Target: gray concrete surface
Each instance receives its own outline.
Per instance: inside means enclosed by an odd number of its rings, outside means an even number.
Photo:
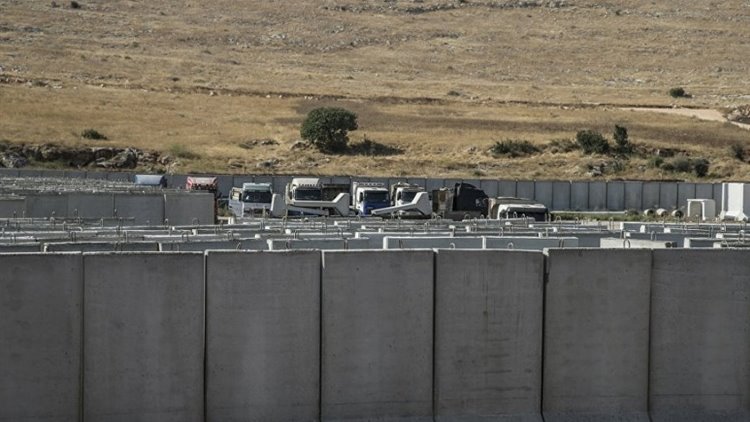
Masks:
[[[535,181],[516,181],[516,196],[521,198],[534,199],[535,195]]]
[[[451,421],[469,418],[495,421],[510,418],[516,421],[541,421],[541,381],[543,278],[544,255],[538,252],[441,250],[436,253],[435,294],[435,415],[437,421]]]
[[[546,248],[560,248],[558,247],[573,248],[578,247],[578,239],[574,237],[528,237],[505,236],[501,237],[484,237],[483,249],[510,249],[533,250],[542,250]]]
[[[433,351],[433,251],[324,251],[322,275],[322,355],[321,410],[323,420],[392,420],[431,421],[433,413],[432,405]]]
[[[383,238],[382,249],[403,249],[458,248],[482,249],[484,240],[480,237],[418,237],[396,236],[387,236]]]
[[[214,224],[215,218],[215,198],[213,194],[209,193],[173,194],[168,193],[164,195],[164,216],[170,225],[181,225]]]
[[[543,204],[547,206],[548,208],[553,206],[553,182],[549,181],[539,181],[535,182],[534,195],[534,200]]]
[[[137,242],[100,241],[92,242],[86,241],[84,242],[66,242],[44,243],[42,247],[44,251],[49,253],[54,252],[76,251],[87,252],[157,252],[159,248],[158,242]]]
[[[164,223],[165,210],[164,205],[164,194],[142,194],[120,193],[114,193],[114,205],[117,217],[130,218],[134,218],[134,224],[143,224],[160,225]]]
[[[660,207],[660,189],[661,183],[657,182],[644,182],[642,190],[642,205],[643,209],[655,209]]]
[[[25,199],[22,197],[0,197],[0,218],[20,218],[25,216]]]
[[[589,186],[587,182],[571,182],[571,204],[570,209],[577,211],[584,211],[589,210]]]
[[[203,255],[198,253],[164,254],[84,254],[84,376],[84,418],[88,421],[204,421],[204,274]]]
[[[286,252],[209,252],[206,259],[207,300],[206,341],[206,417],[212,421],[311,421],[319,419],[320,355],[320,281],[321,253],[317,251],[290,251]]]
[[[679,251],[654,251],[650,359],[650,393],[651,417],[654,422],[700,421],[750,421],[750,250],[705,250],[697,251],[683,250]]]
[[[648,383],[649,311],[651,252],[644,250],[553,250],[547,250],[548,281],[545,287],[543,391],[543,411],[545,422],[589,420],[606,421],[647,421]]]
[[[558,210],[571,210],[571,182],[553,182],[553,199],[551,209]]]
[[[643,202],[642,204],[643,196],[643,182],[637,181],[628,181],[624,183],[624,205],[625,209],[630,210],[635,210],[639,211],[643,209]]]
[[[41,194],[25,195],[25,201],[26,217],[33,218],[48,218],[52,216],[60,217],[64,217],[67,215],[68,207],[68,199],[66,195],[53,193],[49,194]]]
[[[81,364],[82,268],[81,254],[51,255],[24,254],[20,255],[0,255],[0,377],[0,421],[80,421]]]
[[[70,192],[66,194],[68,198],[66,215],[71,217],[92,218],[113,217],[114,213],[114,198],[112,193],[94,193]]]
[[[605,182],[593,181],[588,183],[588,197],[589,201],[588,205],[588,209],[592,211],[600,211],[607,210],[607,183]]]
[[[607,183],[607,210],[612,211],[620,211],[626,209],[625,204],[625,186],[624,182],[616,181],[611,181]]]

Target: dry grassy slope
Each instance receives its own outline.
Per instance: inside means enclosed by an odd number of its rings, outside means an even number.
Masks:
[[[0,84],[0,137],[17,141],[81,143],[75,133],[92,126],[109,135],[115,144],[164,149],[179,143],[200,154],[203,158],[181,163],[184,170],[226,171],[230,158],[246,164],[244,171],[263,172],[255,163],[272,157],[282,160],[273,171],[287,173],[303,172],[508,177],[586,177],[581,164],[605,160],[572,153],[557,155],[547,153],[525,159],[492,159],[483,152],[493,141],[510,137],[543,143],[555,138],[571,137],[578,128],[593,127],[609,133],[614,123],[626,124],[634,141],[655,146],[669,145],[711,158],[715,178],[749,178],[748,165],[728,160],[727,145],[749,140],[750,133],[732,126],[682,117],[618,111],[613,105],[677,105],[720,108],[750,102],[750,85],[747,80],[750,57],[750,4],[745,1],[714,3],[702,1],[626,2],[559,1],[557,6],[510,8],[502,1],[286,1],[81,1],[83,9],[72,10],[65,1],[54,9],[48,0],[0,0],[0,74],[14,81],[48,81],[50,87]],[[406,154],[384,158],[324,157],[310,151],[290,151],[305,111],[322,104],[342,104],[360,113],[361,132],[377,140],[403,147]],[[635,159],[621,172],[610,177],[676,177],[645,167],[645,159]],[[245,150],[236,146],[245,139],[272,137],[282,144]],[[674,100],[664,94],[668,87],[685,86],[694,98]],[[592,102],[611,106],[579,107]]]

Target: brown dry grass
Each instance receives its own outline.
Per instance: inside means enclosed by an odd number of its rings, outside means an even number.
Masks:
[[[747,79],[750,57],[750,6],[744,1],[723,2],[719,8],[707,2],[675,1],[662,4],[636,0],[615,5],[589,1],[567,1],[565,7],[502,8],[503,2],[403,1],[332,1],[288,2],[205,0],[83,2],[83,9],[53,8],[47,0],[0,0],[0,74],[10,81],[33,82],[0,84],[0,137],[16,141],[81,144],[80,131],[91,126],[110,137],[106,144],[166,150],[177,144],[199,155],[198,159],[181,161],[180,170],[298,173],[579,179],[587,177],[582,167],[608,158],[546,152],[528,158],[496,159],[484,153],[495,140],[527,139],[542,146],[555,138],[572,138],[577,130],[591,127],[609,135],[615,123],[627,126],[633,141],[643,145],[678,148],[712,160],[712,178],[749,179],[750,165],[731,160],[727,150],[732,143],[748,143],[750,132],[730,125],[686,117],[618,110],[618,106],[641,105],[725,108],[750,101],[750,86]],[[351,109],[359,114],[361,130],[352,134],[353,141],[363,136],[403,148],[405,154],[386,157],[327,157],[308,150],[290,151],[305,113],[313,107],[333,104]],[[627,161],[624,170],[606,177],[639,178],[692,178],[649,168],[644,157]],[[238,146],[243,140],[272,137],[281,144],[243,149]],[[665,94],[672,86],[685,86],[693,98],[675,100]],[[439,5],[454,7],[429,13],[409,13],[408,8]],[[274,157],[281,162],[270,171],[257,164]],[[229,170],[230,159],[245,167]]]

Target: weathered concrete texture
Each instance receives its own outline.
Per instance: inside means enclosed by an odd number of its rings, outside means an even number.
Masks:
[[[660,194],[661,182],[644,182],[643,186],[642,199],[642,203],[643,209],[657,209],[660,205]]]
[[[677,187],[677,183],[672,183],[665,182],[661,183],[659,200],[659,204],[660,208],[673,209],[677,208],[678,194]]]
[[[114,199],[112,193],[95,193],[69,192],[67,194],[68,198],[67,203],[67,210],[66,215],[69,217],[92,218],[105,218],[112,217],[114,212]]]
[[[85,277],[84,298],[84,419],[90,421],[202,421],[204,417],[204,274],[203,255],[196,253],[176,254],[84,254]]]
[[[571,182],[553,182],[553,191],[552,210],[571,210]]]
[[[519,198],[534,199],[535,197],[535,182],[531,181],[516,181],[516,196],[521,197]]]
[[[25,199],[22,197],[2,197],[0,200],[0,218],[20,218],[25,216]]]
[[[45,243],[42,249],[46,252],[59,252],[70,251],[93,252],[157,252],[159,248],[158,242],[111,242],[101,241],[99,242],[65,242]]]
[[[696,196],[696,185],[693,183],[677,183],[677,208],[686,209],[687,205],[687,199],[694,199]]]
[[[542,250],[546,248],[560,248],[565,247],[570,248],[579,247],[578,239],[574,237],[543,237],[545,238],[535,237],[503,236],[504,237],[483,237],[483,249],[510,249],[533,250]]]
[[[550,208],[553,206],[553,182],[547,181],[539,181],[535,182],[534,193],[534,200],[543,204]]]
[[[272,188],[274,193],[278,193],[282,194],[285,192],[287,184],[291,183],[293,177],[289,176],[273,176]]]
[[[0,342],[0,421],[77,421],[81,418],[79,409],[81,385],[80,378],[82,299],[82,260],[79,254],[53,255],[28,254],[24,255],[4,255],[0,256]]]
[[[195,251],[218,250],[235,250],[242,249],[242,241],[238,240],[228,240],[224,241],[208,241],[186,242],[159,242],[159,251],[166,252],[171,251],[176,252],[183,251]]]
[[[713,199],[713,184],[707,183],[696,183],[696,190],[694,198],[687,198],[690,199]]]
[[[612,181],[607,183],[607,209],[610,211],[621,211],[625,210],[625,183],[616,181]]]
[[[607,182],[589,182],[588,184],[589,194],[588,192],[589,204],[589,210],[594,211],[599,211],[607,209]]]
[[[169,225],[179,225],[214,224],[215,218],[215,198],[213,194],[209,193],[196,193],[192,194],[168,194],[164,195],[164,207],[165,217]]]
[[[481,180],[479,187],[491,198],[497,197],[499,194],[499,188],[498,181],[494,180],[488,180],[484,179],[486,180]]]
[[[31,218],[48,218],[52,216],[60,217],[64,217],[67,215],[68,207],[68,195],[52,194],[39,194],[27,195],[25,198],[26,217]]]
[[[651,332],[650,408],[652,420],[656,422],[699,421],[750,421],[750,250],[705,250],[654,251]]]
[[[16,169],[4,168],[0,168],[0,177],[18,177],[20,172]]]
[[[635,210],[639,211],[643,209],[643,182],[633,181],[624,182],[624,208],[627,210]]]
[[[510,181],[500,180],[499,183],[499,196],[506,196],[513,197],[517,196],[517,181]]]
[[[461,248],[482,249],[484,240],[480,237],[414,237],[392,236],[387,236],[383,238],[382,249],[398,249],[453,248]]]
[[[207,288],[206,371],[206,399],[207,421],[310,421],[319,419],[320,353],[320,277],[321,257],[319,251],[295,251],[287,252],[209,252],[206,259]]]
[[[164,194],[145,194],[123,193],[116,193],[114,196],[114,206],[117,217],[128,218],[134,218],[134,224],[142,224],[161,225],[164,221]]]
[[[584,211],[589,210],[589,187],[587,182],[571,182],[571,210],[580,211]]]
[[[448,421],[482,417],[486,420],[501,420],[500,417],[511,417],[519,421],[541,421],[541,369],[543,282],[544,258],[541,253],[513,251],[473,251],[441,250],[436,253],[435,308],[435,420]]]
[[[25,243],[6,243],[0,244],[0,253],[8,253],[31,252],[42,252],[42,248],[41,244],[37,243],[23,242]]]
[[[370,243],[368,239],[267,239],[268,250],[304,249],[338,250],[357,249],[370,249]]]
[[[548,281],[545,288],[545,309],[543,411],[546,422],[587,420],[608,421],[647,421],[649,318],[651,252],[644,250],[548,250]]]
[[[683,241],[678,242],[666,240],[633,239],[629,238],[624,239],[620,238],[601,238],[599,247],[607,249],[661,249],[679,247],[683,246]]]
[[[429,251],[324,251],[323,256],[322,285],[322,369],[321,398],[322,420],[401,420],[432,421],[433,335],[433,253]]]

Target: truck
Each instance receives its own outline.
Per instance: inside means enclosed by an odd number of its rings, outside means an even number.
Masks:
[[[361,182],[355,181],[352,185],[352,206],[356,214],[363,216],[370,215],[373,210],[384,208],[391,205],[389,192],[384,183],[376,182]]]
[[[219,196],[218,185],[218,177],[198,177],[188,176],[186,182],[185,189],[189,191],[198,191],[212,193],[215,198]]]
[[[483,190],[471,184],[462,182],[456,184],[452,187],[446,187],[433,191],[432,199],[433,213],[444,218],[449,218],[455,220],[460,220],[468,218],[486,217],[488,214],[488,206],[489,198]]]
[[[274,194],[271,205],[271,215],[277,217],[292,216],[296,215],[303,216],[307,215],[318,216],[349,216],[350,198],[350,185],[344,184],[323,183],[319,178],[293,178],[291,182],[287,184],[284,195]]]
[[[273,195],[272,188],[270,183],[243,183],[241,187],[233,187],[230,191],[228,202],[229,208],[234,216],[239,217],[264,215],[269,212],[271,208]]]
[[[390,186],[390,207],[383,208],[371,211],[373,215],[391,215],[401,217],[414,217],[418,218],[429,217],[432,215],[432,207],[429,199],[429,195],[422,186],[411,184],[404,182],[397,182]]]
[[[498,197],[496,198],[491,198],[488,203],[488,218],[497,219],[520,218],[529,218],[538,221],[547,221],[549,217],[549,209],[543,204],[530,199],[513,197]]]
[[[147,186],[152,187],[167,188],[167,179],[165,175],[136,174],[134,177],[134,184],[138,186]]]

